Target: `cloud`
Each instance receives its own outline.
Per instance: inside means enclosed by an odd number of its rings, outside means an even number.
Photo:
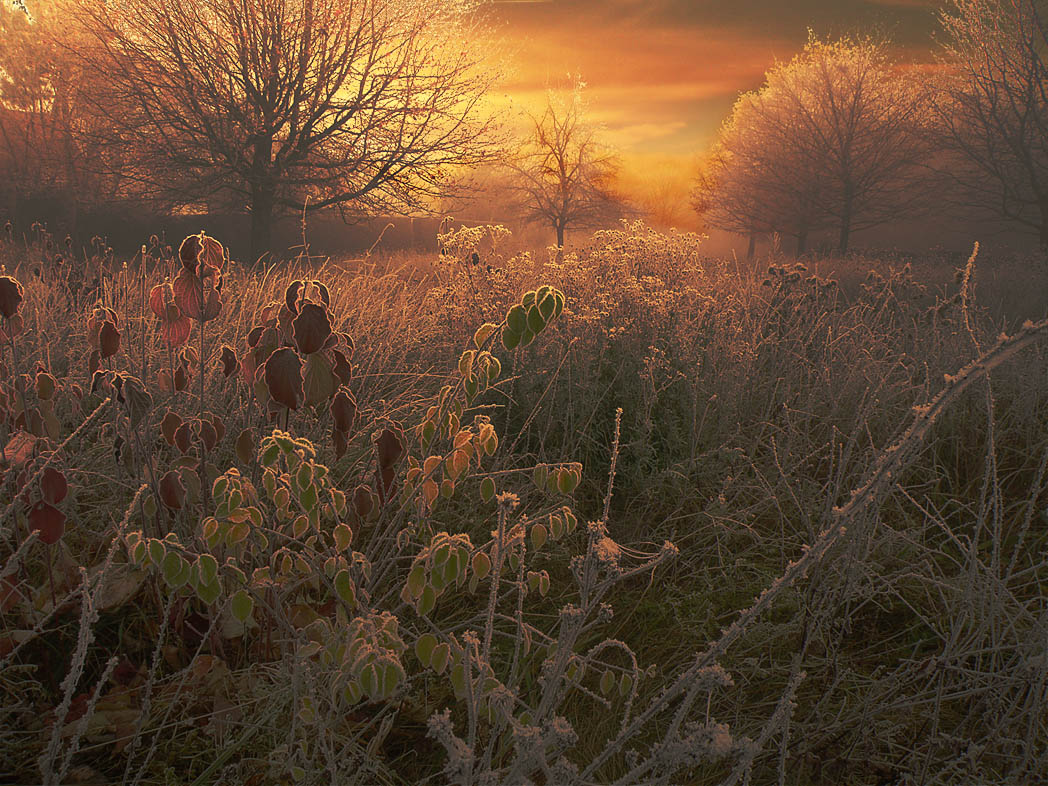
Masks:
[[[765,71],[777,60],[788,60],[804,45],[810,27],[821,35],[878,30],[892,35],[905,55],[926,55],[936,16],[930,5],[919,0],[744,0],[552,0],[548,2],[498,2],[494,12],[513,51],[511,72],[504,88],[515,105],[539,109],[547,88],[566,85],[569,74],[580,74],[587,83],[591,112],[625,150],[687,155],[711,141],[738,94],[760,86]]]

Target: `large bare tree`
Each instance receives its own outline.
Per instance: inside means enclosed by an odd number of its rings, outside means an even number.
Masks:
[[[612,188],[620,165],[616,156],[600,138],[599,129],[587,120],[581,82],[577,82],[566,94],[552,90],[548,92],[544,111],[539,115],[528,114],[530,133],[524,145],[510,160],[515,174],[515,189],[527,220],[545,222],[555,233],[558,247],[563,248],[567,229],[573,227],[596,226],[622,213],[625,207]]]
[[[956,179],[964,197],[1036,232],[1042,249],[1048,250],[1048,0],[954,0],[941,19],[950,39],[946,45],[946,75],[937,108],[943,136],[954,155],[946,171]]]
[[[699,204],[710,203],[726,228],[735,223],[749,232],[777,229],[794,235],[802,249],[808,232],[830,220],[837,226],[839,251],[847,252],[854,231],[884,224],[912,211],[920,199],[922,166],[927,154],[927,99],[919,81],[906,76],[888,58],[885,45],[868,39],[843,39],[828,43],[813,38],[798,56],[769,70],[764,87],[741,100],[721,137],[722,165],[710,184],[700,185]],[[721,183],[707,199],[701,192]]]
[[[115,4],[92,0],[62,0],[71,4],[71,17],[93,35],[99,46],[87,52],[87,65],[107,77],[106,88],[95,97],[95,106],[109,120],[99,144],[133,151],[136,164],[128,171],[149,193],[183,206],[228,202],[250,212],[252,255],[270,251],[272,221],[281,211],[313,211],[335,206],[353,213],[420,209],[439,193],[449,168],[478,164],[490,157],[493,123],[481,100],[497,76],[495,64],[485,62],[485,33],[472,0],[124,0]]]

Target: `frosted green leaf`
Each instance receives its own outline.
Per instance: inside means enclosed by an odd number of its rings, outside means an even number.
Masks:
[[[427,633],[420,635],[415,644],[415,653],[422,665],[427,666],[431,665],[432,661],[432,656],[437,645],[437,640],[434,635]]]
[[[344,569],[337,572],[333,581],[335,590],[341,600],[343,600],[351,609],[355,607],[355,588],[352,579],[348,570]]]
[[[494,480],[490,477],[486,477],[481,483],[480,490],[480,494],[482,501],[486,503],[491,501],[495,495],[496,489]]]
[[[247,591],[242,589],[235,593],[231,599],[231,611],[234,617],[241,623],[245,623],[252,614],[254,606],[254,600]]]
[[[472,563],[472,567],[474,574],[479,579],[483,579],[489,574],[491,567],[491,560],[485,552],[478,552],[473,556]]]
[[[421,596],[425,586],[425,571],[423,563],[417,563],[411,570],[407,579],[407,589],[412,599],[416,600]]]
[[[435,608],[436,592],[433,586],[427,584],[424,588],[417,602],[417,611],[420,616],[426,616]]]

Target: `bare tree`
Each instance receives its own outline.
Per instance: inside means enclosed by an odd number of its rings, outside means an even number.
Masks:
[[[134,151],[137,164],[129,174],[152,194],[184,207],[225,199],[250,212],[252,255],[270,250],[272,220],[281,210],[314,211],[334,206],[357,213],[421,209],[442,190],[442,180],[450,167],[475,165],[490,158],[493,123],[480,104],[498,69],[483,69],[482,26],[472,0],[123,0],[119,3],[71,0],[72,17],[94,36],[100,46],[86,57],[86,65],[108,78],[94,105],[109,120],[101,145]]]
[[[718,142],[702,167],[692,195],[692,205],[711,227],[747,236],[749,240],[748,257],[753,257],[757,236],[776,234],[795,238],[797,254],[806,252],[809,235],[828,226],[826,217],[819,207],[821,179],[802,139],[792,131],[784,112],[791,111],[777,95],[764,91],[742,95],[722,130]]]
[[[959,184],[969,203],[988,207],[1002,217],[1032,228],[1038,235],[1041,248],[1048,250],[1048,53],[1048,2],[1044,0],[952,0],[951,8],[942,14],[942,23],[950,38],[945,48],[947,72],[936,108],[944,138],[954,156],[947,171]]]
[[[97,203],[113,186],[91,175],[94,153],[77,143],[86,118],[80,110],[80,98],[85,87],[85,78],[70,57],[54,43],[56,32],[64,27],[61,12],[53,2],[18,2],[0,0],[0,194],[15,204],[38,199],[57,200],[75,212],[79,203],[89,199]]]
[[[556,234],[558,248],[563,248],[568,227],[596,226],[624,211],[623,203],[615,194],[612,187],[619,168],[618,160],[600,139],[598,129],[587,121],[581,82],[577,82],[567,97],[550,90],[542,115],[528,115],[531,128],[530,138],[510,163],[516,174],[516,190],[527,219],[549,224]]]
[[[764,87],[740,101],[721,138],[721,159],[711,182],[699,185],[699,203],[709,202],[715,209],[711,216],[726,228],[739,227],[747,232],[784,231],[798,238],[798,247],[803,249],[808,233],[832,220],[838,228],[838,250],[847,252],[853,232],[888,222],[915,209],[921,195],[919,183],[928,142],[926,100],[918,82],[904,77],[887,57],[884,45],[867,39],[822,42],[812,38],[799,56],[768,71]]]

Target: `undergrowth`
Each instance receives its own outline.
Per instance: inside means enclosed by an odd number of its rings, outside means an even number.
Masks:
[[[625,223],[573,254],[499,256],[502,228],[449,230],[430,277],[346,269],[305,255],[285,265],[245,270],[204,232],[171,249],[152,237],[132,259],[119,262],[100,237],[83,256],[34,227],[29,243],[0,243],[0,344],[3,468],[0,568],[0,776],[5,782],[244,783],[1021,783],[1048,777],[1045,520],[1048,503],[1048,370],[1042,321],[1003,335],[974,300],[975,254],[950,290],[932,291],[905,266],[875,269],[855,294],[789,260],[772,260],[760,277],[704,254],[700,238]]]

